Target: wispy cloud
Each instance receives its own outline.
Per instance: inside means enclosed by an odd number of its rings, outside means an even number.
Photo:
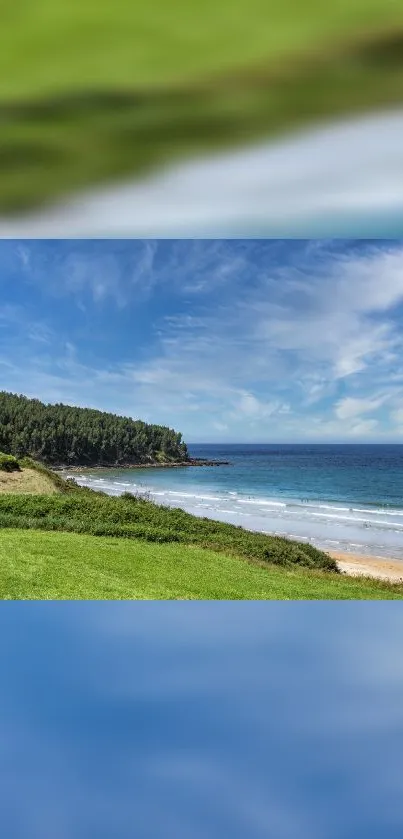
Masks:
[[[180,427],[188,439],[214,439],[221,434],[228,439],[384,439],[400,433],[400,397],[403,378],[403,242],[298,242],[253,240],[249,241],[184,241],[23,243],[13,248],[22,270],[3,304],[9,331],[2,358],[13,366],[2,376],[3,386],[51,400],[56,399],[127,413]],[[27,341],[37,348],[26,354]]]
[[[153,263],[158,244],[152,241],[136,242],[131,250],[119,241],[84,243],[80,240],[60,243],[49,242],[42,245],[33,240],[16,247],[16,255],[20,262],[26,283],[33,284],[50,294],[61,297],[71,295],[82,306],[84,301],[99,304],[114,304],[122,308],[135,295],[140,296],[149,292],[154,282]]]
[[[391,398],[391,394],[385,394],[387,395],[375,396],[368,398],[363,398],[345,397],[338,402],[335,407],[335,413],[338,418],[344,420],[362,416],[364,414],[373,414]]]

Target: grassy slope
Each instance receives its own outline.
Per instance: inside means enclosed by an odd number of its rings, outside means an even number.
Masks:
[[[56,487],[50,478],[34,469],[28,468],[23,468],[19,471],[8,473],[0,471],[0,493],[35,494],[52,494],[58,491]]]
[[[126,493],[119,497],[114,497],[77,486],[74,482],[64,480],[59,474],[30,458],[15,461],[17,466],[33,471],[57,492],[53,494],[29,495],[20,490],[13,492],[13,486],[9,481],[10,493],[4,492],[0,497],[0,528],[14,527],[32,529],[66,531],[98,536],[115,536],[127,539],[142,539],[146,542],[191,544],[231,553],[237,556],[284,566],[297,565],[337,572],[336,561],[314,546],[260,533],[255,533],[233,525],[194,516],[178,508],[174,509],[154,503],[142,497]]]
[[[13,527],[31,529],[67,531],[98,536],[115,536],[124,539],[142,539],[147,542],[192,544],[197,546],[234,554],[239,557],[285,566],[297,565],[337,572],[336,561],[310,545],[246,530],[240,527],[193,516],[180,509],[173,509],[131,497],[114,498],[103,494],[68,486],[69,492],[48,496],[3,495],[0,499],[0,528]]]
[[[247,531],[242,528],[192,516],[179,509],[174,510],[132,497],[113,498],[76,487],[42,465],[25,458],[21,472],[0,473],[0,598],[7,599],[339,599],[402,599],[403,587],[371,580],[349,578],[332,572],[336,566],[334,560],[311,546]],[[1,493],[1,478],[8,491]],[[32,486],[43,495],[32,495]]]
[[[270,566],[262,567],[254,563],[193,546],[173,545],[152,545],[142,542],[64,533],[48,533],[5,529],[0,534],[0,598],[5,599],[261,599],[402,599],[403,586],[391,586],[373,580],[357,579],[300,569],[287,570]]]
[[[0,116],[4,116],[1,132],[0,157],[0,211],[9,212],[43,203],[76,188],[142,171],[186,154],[229,145],[282,130],[326,116],[403,100],[403,65],[401,43],[367,51],[356,47],[370,33],[392,31],[403,24],[403,2],[382,2],[378,0],[342,0],[328,5],[315,0],[286,0],[282,3],[242,0],[236,2],[209,0],[196,6],[183,0],[159,0],[151,4],[102,0],[92,9],[78,0],[36,0],[35,5],[22,0],[10,0],[2,5],[2,26],[0,30]]]
[[[402,19],[402,3],[385,0],[337,0],[329,5],[316,0],[284,0],[280,3],[261,0],[206,0],[201,4],[190,3],[186,0],[159,0],[146,4],[130,0],[102,0],[90,5],[78,0],[34,0],[6,0],[2,4],[2,25],[0,31],[0,98],[24,98],[80,89],[164,86],[195,80],[227,71],[244,68],[319,48],[326,51],[328,43],[353,38],[364,31],[390,28]]]

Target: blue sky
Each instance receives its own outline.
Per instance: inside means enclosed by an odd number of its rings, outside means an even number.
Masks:
[[[388,602],[356,603],[58,603],[4,603],[0,615],[0,763],[3,836],[18,839],[89,839],[172,837],[179,839],[355,839],[400,839],[403,831],[403,663],[401,653],[403,613],[399,605]]]
[[[231,441],[289,442],[403,441],[403,241],[275,240],[4,240],[0,241],[0,388],[46,400],[89,406],[176,427],[188,442]]]

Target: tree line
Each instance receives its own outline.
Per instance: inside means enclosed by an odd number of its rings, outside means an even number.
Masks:
[[[40,400],[2,391],[0,395],[0,451],[19,457],[28,456],[52,465],[80,465],[84,466],[137,464],[160,461],[183,461],[188,459],[187,445],[182,441],[182,434],[165,426],[151,424],[110,413],[87,408],[75,407],[62,404],[44,404]]]

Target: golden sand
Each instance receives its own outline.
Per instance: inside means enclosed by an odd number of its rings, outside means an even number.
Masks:
[[[368,576],[393,582],[403,582],[403,561],[386,558],[361,555],[356,555],[348,553],[342,553],[330,552],[331,556],[336,559],[340,570],[344,573],[355,576]]]

